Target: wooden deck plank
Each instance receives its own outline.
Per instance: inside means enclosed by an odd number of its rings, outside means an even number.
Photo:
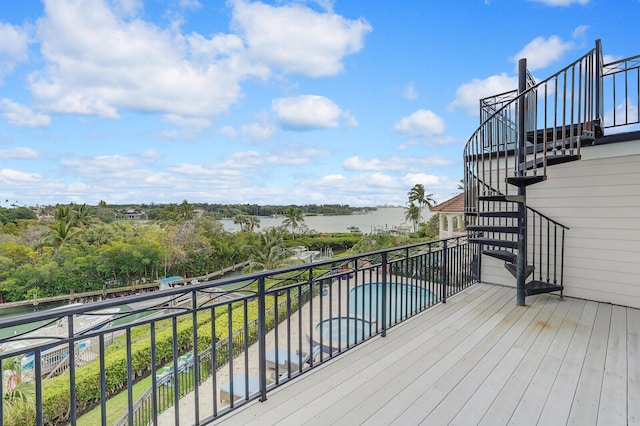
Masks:
[[[446,397],[429,413],[424,411],[421,420],[423,424],[446,423],[452,419],[472,395],[480,384],[486,379],[520,335],[519,327],[515,326],[518,322],[523,323],[531,323],[543,305],[547,302],[545,298],[539,298],[529,307],[519,307],[512,304],[510,314],[490,333],[480,342],[470,350],[468,354],[441,379],[434,384],[433,389],[447,393]],[[422,399],[428,397],[428,393],[424,393]],[[418,407],[411,407],[410,410],[419,409]]]
[[[594,325],[589,342],[576,392],[570,412],[568,421],[574,424],[588,425],[597,423],[598,414],[608,343],[612,309],[611,305],[599,304]]]
[[[280,424],[284,425],[357,424],[471,424],[569,424],[630,424],[640,422],[640,310],[569,298],[562,301],[555,296],[543,295],[527,298],[528,307],[519,307],[514,304],[514,289],[480,284],[457,296],[389,330],[387,337],[373,339],[306,373],[301,377],[270,392],[266,402],[254,402],[218,420],[217,424]]]
[[[564,299],[568,302],[571,302],[571,306],[558,331],[548,351],[544,357],[511,418],[508,424],[517,425],[532,425],[537,424],[542,411],[547,400],[552,386],[559,372],[563,360],[577,326],[585,304],[584,300],[572,299]]]
[[[627,336],[626,308],[618,306],[612,306],[611,323],[607,348],[598,417],[598,424],[625,424],[627,417]]]
[[[495,342],[509,330],[515,322],[519,320],[527,312],[526,308],[519,308],[512,303],[512,292],[509,292],[510,301],[495,314],[490,320],[499,320],[495,327],[491,321],[484,324],[491,330],[477,330],[455,349],[462,352],[458,355],[454,353],[450,358],[454,361],[448,369],[440,373],[441,377],[433,382],[433,386],[424,386],[420,397],[394,420],[394,424],[416,424],[425,420],[432,411],[443,404],[443,400],[447,399],[450,392],[464,377],[468,372],[477,368],[478,360],[495,345]],[[446,422],[445,418],[439,418],[438,422]],[[460,407],[454,401],[454,407]]]
[[[354,413],[361,417],[366,410],[378,410],[381,406],[380,399],[389,399],[387,393],[396,394],[401,394],[418,381],[418,376],[443,364],[451,362],[452,354],[457,344],[485,323],[485,317],[496,311],[490,308],[481,310],[475,309],[468,312],[467,316],[455,321],[456,327],[449,327],[444,331],[437,334],[428,342],[416,342],[415,338],[395,350],[399,355],[392,364],[385,360],[372,367],[375,371],[369,381],[359,377],[352,384],[350,389],[336,389],[350,403],[342,405],[343,410],[333,408],[323,415],[323,421],[330,423],[335,421],[346,425],[351,422],[350,418]],[[503,291],[500,296],[490,306],[509,304],[510,295]],[[415,379],[413,383],[407,384],[407,375],[411,375]],[[376,421],[381,420],[378,415],[374,414]],[[425,351],[428,346],[432,347]]]
[[[627,309],[627,375],[627,392],[628,401],[627,406],[628,412],[627,416],[628,424],[640,424],[640,310],[636,309]]]
[[[557,303],[546,303],[533,322],[522,328],[522,332],[520,337],[488,377],[476,390],[473,396],[471,397],[452,421],[451,424],[458,424],[465,425],[478,423],[484,415],[486,411],[493,402],[498,394],[520,363],[542,329],[541,324],[545,324],[549,319],[557,307]]]
[[[596,316],[598,305],[596,302],[586,302],[575,331],[552,387],[540,417],[539,424],[566,424],[569,415],[586,352]]]
[[[432,411],[423,419],[421,424],[448,423],[453,419],[475,391],[487,378],[520,336],[523,328],[528,326],[535,318],[546,302],[547,298],[541,298],[530,306],[524,307],[512,305],[512,312],[496,329],[470,351],[465,358],[456,368],[449,371],[444,379],[437,382],[434,387],[448,393],[446,398]]]
[[[440,378],[465,355],[472,346],[470,342],[479,340],[490,331],[489,327],[483,327],[488,322],[495,325],[502,318],[495,318],[495,312],[504,306],[512,304],[512,294],[505,292],[500,300],[493,305],[494,309],[484,310],[478,313],[468,326],[448,335],[445,341],[447,348],[443,347],[444,351],[436,362],[431,362],[427,365],[421,365],[419,370],[415,372],[409,380],[394,380],[396,392],[391,393],[392,397],[387,400],[386,404],[377,404],[376,411],[370,418],[383,424],[389,424],[404,413],[408,407],[419,405],[424,408],[435,406],[445,396],[440,392],[434,392],[432,401],[417,401],[424,389],[426,384],[435,382]],[[471,336],[473,336],[471,340],[466,340]]]
[[[514,372],[508,380],[484,415],[480,423],[485,425],[506,424],[510,421],[515,410],[531,382],[557,334],[571,306],[570,302],[563,301],[556,304],[556,308],[547,322],[535,322],[541,329],[537,337]]]
[[[462,326],[468,322],[464,320],[466,314],[473,314],[474,310],[483,308],[487,303],[490,307],[492,299],[502,297],[504,289],[478,286],[470,295],[450,298],[447,304],[439,305],[406,322],[400,327],[394,327],[379,345],[373,345],[375,339],[357,348],[358,355],[349,352],[334,361],[321,366],[322,372],[311,371],[304,379],[307,386],[302,390],[293,390],[288,386],[283,386],[268,396],[273,402],[270,412],[264,413],[275,422],[288,417],[307,417],[313,407],[309,407],[309,402],[326,400],[327,392],[321,389],[328,384],[325,376],[330,376],[332,390],[351,378],[359,376],[368,365],[365,360],[370,362],[384,357],[383,362],[390,365],[399,365],[402,354],[395,349],[399,346],[396,342],[409,338],[410,345],[421,346],[430,342],[430,346],[436,348],[446,336],[443,332],[450,328]],[[251,418],[238,418],[239,424],[250,424]],[[417,327],[422,329],[425,322],[433,324],[429,329],[417,331]],[[340,395],[334,391],[330,395]],[[285,405],[287,409],[283,409],[281,405]]]

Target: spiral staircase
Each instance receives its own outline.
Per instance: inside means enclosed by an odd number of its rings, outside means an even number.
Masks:
[[[580,148],[603,135],[601,123],[602,111],[601,89],[602,57],[599,39],[594,49],[544,81],[536,82],[526,68],[526,58],[519,61],[518,90],[482,99],[480,103],[481,125],[468,141],[464,151],[465,173],[465,211],[470,242],[480,244],[484,255],[504,261],[505,268],[516,279],[517,305],[525,305],[526,296],[542,293],[558,292],[562,298],[563,290],[565,234],[569,227],[527,205],[527,188],[548,179],[547,168],[555,165],[581,160]]]

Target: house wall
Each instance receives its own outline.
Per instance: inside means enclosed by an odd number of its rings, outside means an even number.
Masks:
[[[566,233],[564,277],[565,295],[640,308],[640,140],[613,144],[583,147],[581,160],[547,168],[547,180],[527,188],[527,201],[529,205],[570,228]],[[483,281],[515,286],[515,280],[504,268],[502,261],[483,256]]]

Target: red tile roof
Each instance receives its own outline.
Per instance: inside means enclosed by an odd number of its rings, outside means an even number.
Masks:
[[[465,212],[464,211],[464,194],[462,193],[458,195],[439,204],[435,206],[430,209],[431,212],[461,213]]]

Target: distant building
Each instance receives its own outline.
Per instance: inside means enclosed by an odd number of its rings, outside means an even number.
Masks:
[[[116,220],[141,220],[146,219],[147,216],[145,212],[132,209],[128,209],[124,210],[120,210],[116,212],[115,217]]]
[[[466,235],[464,217],[464,194],[460,194],[439,204],[431,208],[430,211],[439,215],[439,238],[442,239]]]

